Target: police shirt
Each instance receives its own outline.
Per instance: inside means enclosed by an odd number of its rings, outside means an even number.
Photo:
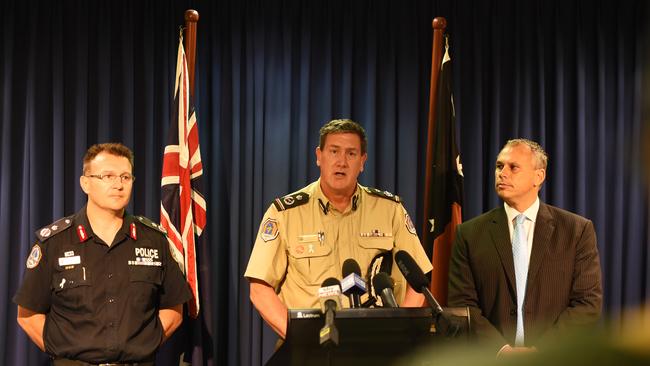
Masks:
[[[350,206],[343,213],[334,208],[322,191],[319,180],[296,192],[275,200],[264,215],[244,277],[259,279],[274,287],[281,300],[289,308],[319,308],[317,294],[322,282],[329,277],[342,279],[342,263],[349,258],[356,259],[364,276],[374,256],[384,252],[404,250],[410,253],[424,272],[429,272],[432,267],[420,242],[410,218],[398,197],[387,192],[365,187],[358,184]],[[400,304],[405,297],[406,281],[394,263],[391,276],[395,281],[394,294]]]
[[[20,306],[46,315],[43,337],[47,353],[56,358],[66,358],[93,363],[152,361],[155,353],[163,338],[163,329],[158,316],[158,309],[173,307],[190,299],[191,294],[177,263],[173,260],[166,237],[156,224],[145,218],[125,214],[122,226],[116,235],[110,247],[94,234],[88,220],[85,207],[76,214],[60,220],[36,232],[37,239],[27,260],[27,267],[22,284],[13,300]]]

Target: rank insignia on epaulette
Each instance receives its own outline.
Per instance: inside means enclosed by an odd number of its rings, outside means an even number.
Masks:
[[[309,201],[309,194],[302,192],[296,192],[298,193],[291,194],[280,198],[276,198],[273,202],[274,205],[278,211],[282,211],[291,208],[299,206],[305,204]]]
[[[55,222],[44,227],[36,231],[36,236],[40,242],[44,242],[51,237],[61,232],[70,227],[72,222],[71,217],[66,217],[55,221]]]
[[[146,226],[158,231],[164,234],[166,234],[166,232],[165,228],[161,225],[157,224],[148,218],[143,216],[136,216],[136,217],[140,222]]]
[[[364,187],[367,192],[373,195],[377,196],[394,201],[398,203],[402,202],[401,201],[400,197],[391,193],[387,191],[380,190],[375,188]]]

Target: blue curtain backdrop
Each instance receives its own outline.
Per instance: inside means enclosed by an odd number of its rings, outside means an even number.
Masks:
[[[467,0],[413,1],[364,0],[354,1],[16,1],[2,1],[0,32],[0,296],[0,363],[10,365],[45,365],[48,359],[34,347],[16,324],[16,306],[10,301],[20,282],[34,230],[75,211],[86,202],[78,184],[83,153],[93,142],[122,141],[136,153],[134,198],[128,210],[158,219],[162,151],[168,129],[176,46],[185,8],[199,10],[196,98],[208,201],[208,224],[199,249],[202,317],[188,324],[160,353],[160,364],[178,364],[176,347],[193,338],[195,347],[186,351],[197,364],[259,365],[270,356],[276,338],[249,303],[247,281],[242,277],[262,214],[273,198],[301,187],[319,176],[314,157],[319,127],[330,118],[350,117],[364,124],[369,136],[369,161],[360,181],[402,195],[408,210],[420,220],[433,17],[446,16],[453,63],[454,92],[465,180],[465,220],[500,204],[492,188],[494,158],[507,138],[526,137],[537,140],[548,150],[550,162],[542,200],[593,219],[598,236],[605,290],[605,313],[615,331],[625,321],[622,309],[642,305],[650,292],[648,191],[639,157],[649,141],[643,138],[647,119],[641,114],[648,40],[644,27],[649,19],[643,1],[473,1]]]

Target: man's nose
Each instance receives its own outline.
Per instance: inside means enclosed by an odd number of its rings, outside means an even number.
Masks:
[[[338,165],[344,167],[348,165],[348,159],[346,155],[344,154],[342,154],[342,155],[338,157],[337,162]]]
[[[117,189],[122,190],[124,186],[124,183],[120,177],[119,177],[112,183],[112,187]]]

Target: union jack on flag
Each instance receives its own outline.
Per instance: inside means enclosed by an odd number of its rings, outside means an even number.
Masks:
[[[198,282],[196,264],[195,235],[200,236],[206,224],[206,202],[199,190],[203,172],[200,152],[197,120],[195,111],[190,98],[189,87],[189,75],[181,36],[178,49],[177,64],[175,79],[174,100],[172,116],[172,123],[168,133],[168,141],[164,151],[161,185],[161,224],[167,232],[168,238],[174,259],[181,265],[194,298],[189,301],[189,315],[196,318],[199,312],[199,305]]]

